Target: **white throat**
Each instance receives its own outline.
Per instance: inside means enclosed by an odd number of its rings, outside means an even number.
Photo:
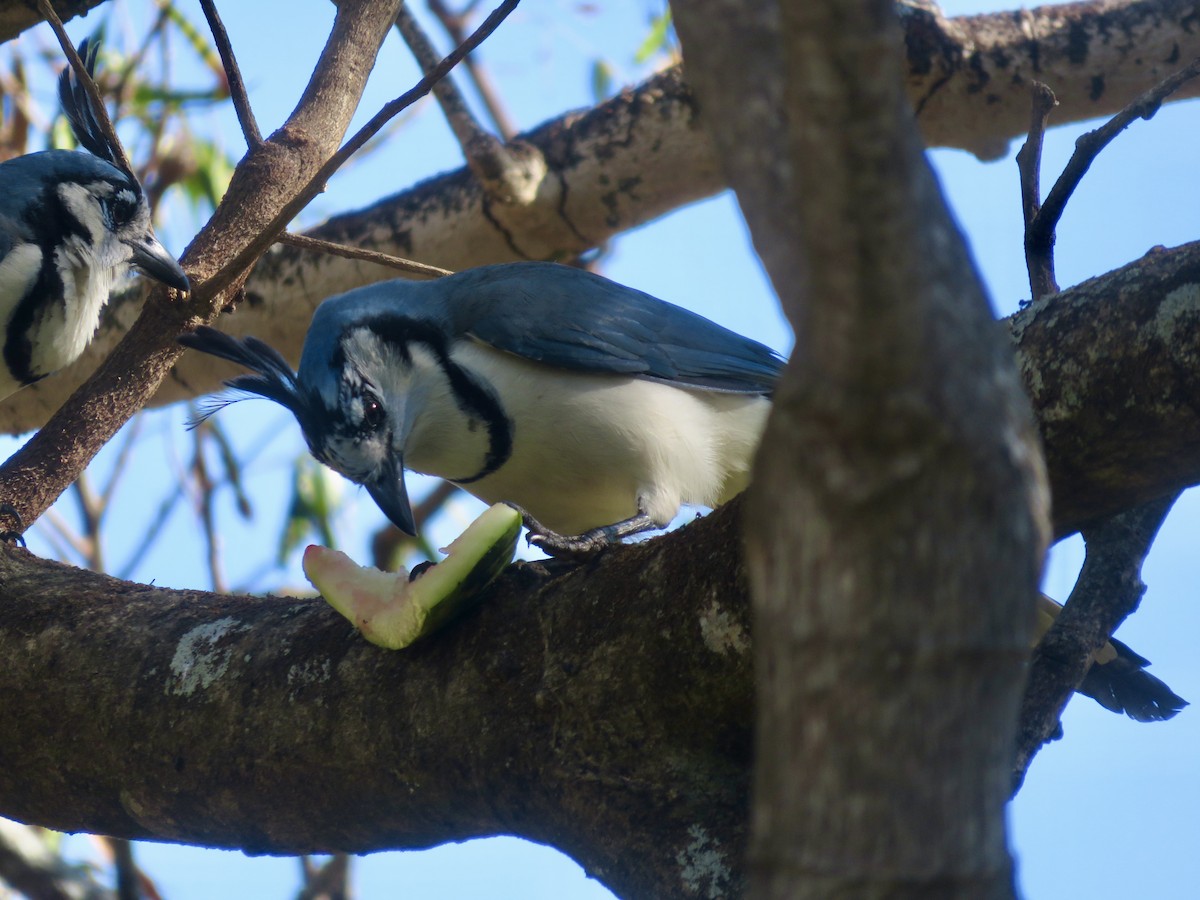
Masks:
[[[53,261],[62,283],[62,298],[49,298],[33,322],[30,333],[32,348],[32,370],[39,375],[49,374],[68,365],[81,355],[97,329],[100,313],[108,298],[114,284],[126,274],[130,257],[130,249],[114,236],[102,218],[95,197],[81,184],[67,183],[59,186],[58,191],[63,203],[88,233],[88,238],[72,234],[54,252]]]

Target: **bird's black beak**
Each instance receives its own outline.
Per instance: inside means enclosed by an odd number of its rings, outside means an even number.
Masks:
[[[364,485],[372,498],[392,523],[402,531],[411,536],[416,536],[416,527],[404,479],[404,469],[401,461],[387,466],[380,476]]]
[[[148,276],[181,292],[187,292],[190,288],[188,279],[177,261],[152,234],[127,243],[133,252],[132,262]]]

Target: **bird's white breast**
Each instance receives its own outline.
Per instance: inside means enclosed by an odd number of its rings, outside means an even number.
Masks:
[[[771,405],[763,396],[701,391],[622,376],[575,373],[542,365],[479,344],[464,343],[451,354],[454,360],[492,386],[513,425],[513,456],[495,473],[463,487],[487,502],[515,501],[551,529],[574,534],[636,515],[639,503],[656,522],[665,526],[683,503],[715,507],[746,486],[752,457]],[[431,391],[429,400],[415,414],[406,449],[406,463],[413,469],[452,478],[478,470],[485,445],[478,422],[471,426],[449,400]]]

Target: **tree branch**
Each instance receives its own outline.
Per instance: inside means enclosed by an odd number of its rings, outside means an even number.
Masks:
[[[900,40],[890,3],[682,0],[672,6],[683,48],[708,120],[749,148],[715,137],[760,253],[797,335],[796,349],[778,388],[747,503],[747,561],[754,592],[757,710],[751,886],[758,898],[901,895],[1003,896],[1013,882],[1003,829],[1010,742],[1020,695],[1028,617],[1048,530],[1048,493],[1031,417],[1008,348],[996,333],[984,292],[934,181],[898,80]],[[756,103],[746,103],[745,83],[754,83]]]
[[[753,706],[748,645],[748,614],[735,503],[669,536],[609,553],[565,575],[550,578],[535,565],[516,565],[493,587],[479,611],[408,651],[385,652],[367,643],[322,601],[219,596],[134,585],[0,548],[0,743],[0,814],[59,828],[285,854],[415,848],[492,833],[517,834],[561,848],[621,896],[682,896],[695,871],[739,873],[743,854]]]
[[[284,127],[261,146],[251,150],[238,168],[220,207],[182,258],[194,285],[187,302],[167,303],[165,289],[157,289],[130,331],[91,379],[64,404],[42,430],[0,468],[0,495],[14,505],[28,525],[43,512],[130,416],[145,405],[182,351],[173,338],[189,323],[210,318],[227,303],[226,288],[236,292],[247,273],[234,271],[230,261],[245,258],[249,248],[274,238],[265,236],[278,214],[295,200],[296,184],[305,184],[329,159],[346,128],[382,40],[395,14],[397,0],[365,0],[338,12],[331,35],[301,102]]]
[[[1053,489],[1054,532],[1057,538],[1072,533],[1084,525],[1200,482],[1200,413],[1195,397],[1200,396],[1200,242],[1169,250],[1155,249],[1138,261],[1032,304],[1006,320],[1017,350],[1017,360],[1037,417]]]
[[[1136,609],[1146,587],[1141,580],[1141,568],[1157,533],[1178,495],[1174,493],[1082,529],[1087,548],[1083,569],[1065,607],[1036,649],[1022,705],[1012,790],[1018,790],[1036,752],[1059,731],[1062,711],[1090,668],[1093,654],[1102,647],[1127,616]]]
[[[434,94],[471,170],[483,186],[489,200],[499,203],[530,203],[536,198],[538,186],[547,169],[545,160],[533,145],[523,142],[507,145],[477,122],[465,100],[451,78],[445,77],[434,85]],[[438,62],[437,52],[412,12],[404,5],[397,19],[397,27],[423,70],[432,73]]]
[[[1026,265],[1030,281],[1032,298],[1036,300],[1059,290],[1054,271],[1054,262],[1052,250],[1054,237],[1052,230],[1047,241],[1035,246],[1029,241],[1029,236],[1041,209],[1040,174],[1042,149],[1047,117],[1057,102],[1050,88],[1040,82],[1034,82],[1031,92],[1031,118],[1028,138],[1016,155],[1019,172],[1023,216],[1026,239],[1025,244]]]
[[[1056,228],[1069,199],[1100,152],[1137,118],[1150,119],[1158,111],[1165,99],[1200,74],[1200,56],[1189,65],[1168,77],[1133,101],[1105,124],[1077,138],[1075,151],[1039,209],[1031,220],[1027,219],[1025,241],[1027,258],[1030,262],[1030,275],[1034,300],[1058,290],[1053,274],[1053,248]]]
[[[216,8],[214,0],[200,0],[202,9],[208,23],[221,59],[229,86],[230,96],[248,148],[253,149],[259,147],[263,142],[237,61],[227,32]]]
[[[339,244],[304,235],[285,232],[276,239],[278,243],[317,253],[327,254],[347,259],[359,260],[387,267],[407,274],[428,277],[438,277],[453,274],[448,270],[387,254],[343,244]]]
[[[1031,9],[946,18],[935,5],[913,0],[900,4],[909,64],[908,89],[927,145],[964,148],[987,160],[1004,154],[1009,138],[1027,131],[1029,86],[1035,79],[1052,85],[1060,103],[1055,116],[1062,123],[1115,114],[1148,88],[1173,73],[1182,61],[1200,56],[1200,29],[1196,29],[1194,0],[1101,0],[1045,5]],[[1200,95],[1200,86],[1193,82],[1178,97]]]

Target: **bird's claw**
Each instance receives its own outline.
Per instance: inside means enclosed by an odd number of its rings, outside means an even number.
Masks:
[[[24,522],[18,510],[11,504],[7,502],[0,502],[0,516],[6,516],[16,524],[16,530],[0,530],[0,542],[12,544],[24,548],[26,547],[26,542],[23,536]]]
[[[578,535],[563,535],[547,528],[520,506],[510,502],[506,503],[521,515],[523,524],[527,531],[526,541],[528,545],[537,547],[550,556],[558,559],[581,560],[593,557],[611,546],[613,542],[603,529],[597,529]]]

